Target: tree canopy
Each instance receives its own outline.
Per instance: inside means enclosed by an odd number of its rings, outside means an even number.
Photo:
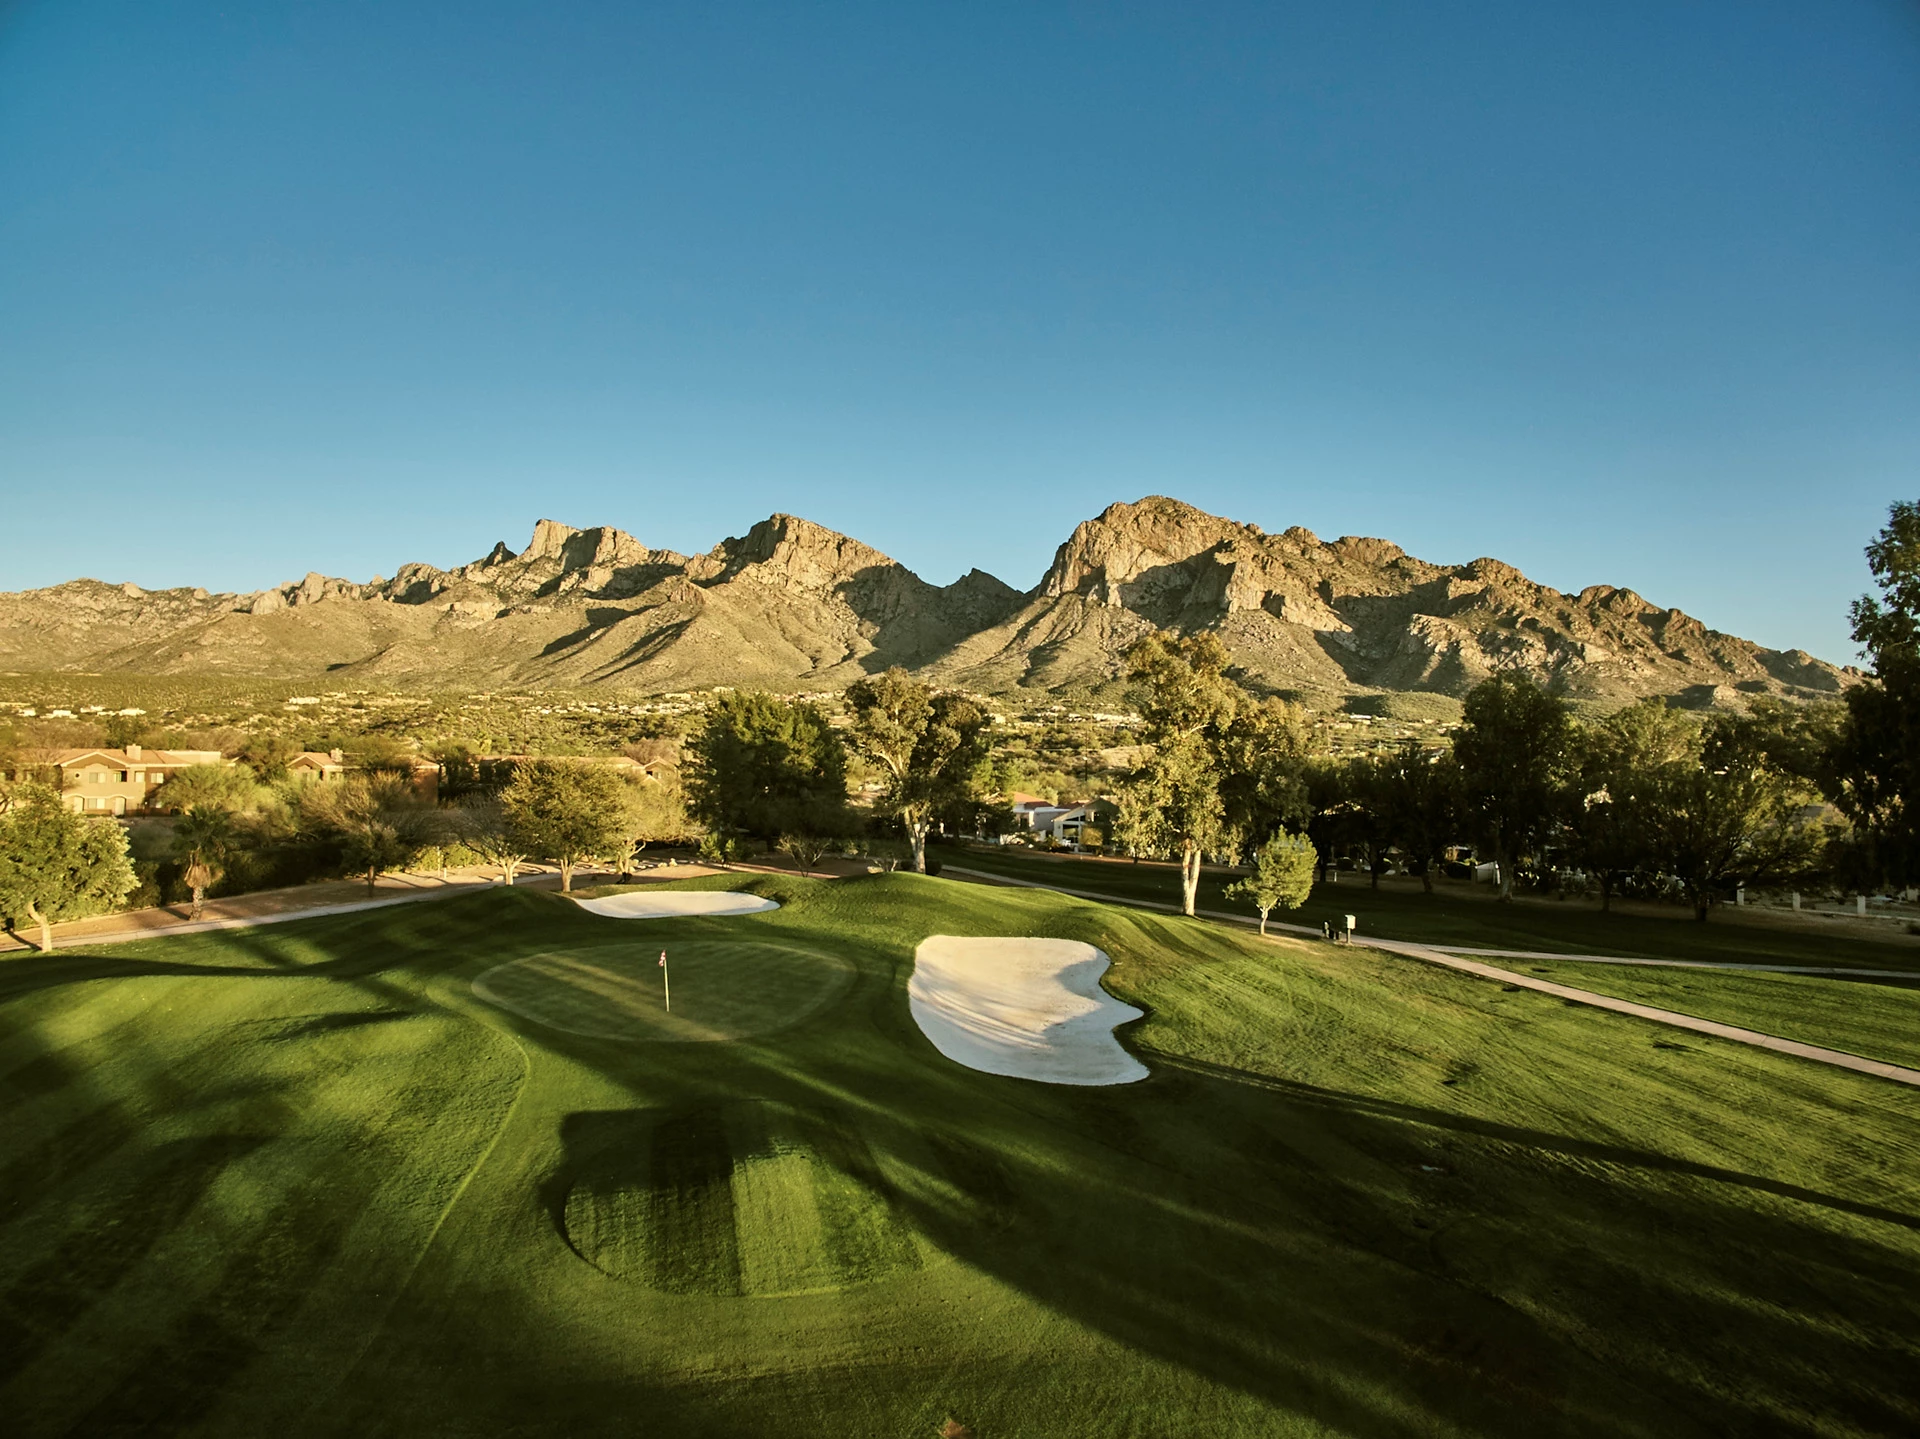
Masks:
[[[1275,908],[1294,909],[1305,903],[1310,894],[1317,865],[1316,848],[1306,836],[1280,832],[1254,850],[1251,874],[1225,888],[1226,896],[1249,899],[1260,915],[1260,934],[1266,934],[1269,913]]]
[[[0,799],[0,913],[11,926],[25,920],[38,926],[42,951],[53,950],[52,924],[119,906],[136,885],[125,831],[111,820],[86,818],[68,809],[53,789],[35,784],[11,785]]]
[[[925,842],[936,816],[966,809],[978,798],[980,772],[988,756],[987,715],[972,701],[957,695],[938,695],[897,667],[848,687],[846,699],[853,718],[849,731],[854,748],[886,775],[880,806],[900,820],[910,843],[914,870],[926,873]]]
[[[743,833],[775,843],[786,828],[846,801],[846,754],[841,738],[819,707],[755,692],[733,692],[717,697],[691,741],[686,786],[689,808],[695,817],[712,829]]]
[[[1464,704],[1464,723],[1454,742],[1460,767],[1467,815],[1500,865],[1500,898],[1511,901],[1517,862],[1547,837],[1560,814],[1573,762],[1574,729],[1566,704],[1519,672],[1509,672],[1487,679],[1470,692]]]
[[[578,760],[536,760],[518,766],[513,779],[500,794],[500,806],[508,831],[526,853],[555,862],[560,871],[562,892],[570,891],[574,869],[584,859],[611,854],[623,842],[626,833],[629,798],[623,778],[606,766]]]
[[[1151,851],[1172,851],[1181,865],[1183,912],[1193,915],[1202,859],[1227,837],[1226,808],[1220,792],[1220,764],[1213,744],[1238,711],[1241,694],[1226,674],[1229,658],[1224,644],[1210,632],[1180,639],[1156,633],[1141,641],[1129,654],[1129,673],[1151,755],[1132,777],[1133,801],[1122,809],[1122,822],[1130,842]]]
[[[1851,609],[1853,637],[1867,652],[1873,679],[1847,691],[1847,721],[1828,747],[1827,795],[1853,825],[1855,839],[1848,862],[1862,888],[1884,883],[1909,885],[1920,881],[1920,502],[1899,502],[1892,506],[1888,523],[1865,552],[1880,594],[1860,598]]]

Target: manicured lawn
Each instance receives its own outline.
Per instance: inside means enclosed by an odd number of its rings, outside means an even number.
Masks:
[[[899,875],[835,882],[737,876],[696,886],[750,888],[785,905],[761,916],[653,921],[601,920],[552,895],[509,890],[302,923],[0,962],[0,1406],[8,1434],[931,1436],[950,1414],[987,1439],[1005,1436],[1898,1434],[1920,1427],[1920,1124],[1907,1088],[1607,1015],[1366,950],[1286,942],[1063,898]],[[915,944],[929,934],[1056,935],[1096,944],[1116,960],[1107,986],[1149,1014],[1124,1036],[1154,1075],[1111,1090],[1056,1087],[980,1074],[945,1061],[912,1025],[904,992]],[[702,1006],[765,977],[768,996],[684,1018],[743,1038],[694,1036],[653,1025],[646,969],[663,947],[709,969]],[[545,955],[515,971],[514,1008],[478,996],[474,978]],[[604,985],[612,1032],[581,1034]]]
[[[1920,1069],[1920,981],[1845,980],[1810,976],[1539,962],[1515,960],[1494,963],[1560,983]]]
[[[1920,973],[1920,940],[1887,926],[1885,938],[1862,938],[1832,920],[1777,927],[1720,909],[1703,925],[1678,905],[1663,912],[1602,914],[1594,903],[1525,900],[1512,904],[1494,904],[1486,887],[1444,880],[1433,895],[1421,894],[1416,881],[1396,881],[1373,891],[1363,878],[1348,877],[1340,883],[1318,885],[1300,911],[1275,913],[1273,919],[1314,926],[1355,913],[1361,935],[1437,944],[1721,962],[1905,969]],[[1073,889],[1179,905],[1178,873],[1170,866],[1050,857],[1010,850],[971,847],[940,850],[941,858],[955,865]],[[1252,915],[1246,901],[1226,899],[1222,892],[1232,877],[1203,873],[1198,908]]]

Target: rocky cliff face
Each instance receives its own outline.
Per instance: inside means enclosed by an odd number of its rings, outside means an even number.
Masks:
[[[1330,697],[1359,690],[1434,690],[1458,694],[1498,669],[1518,666],[1553,681],[1575,696],[1608,702],[1661,693],[1691,704],[1736,703],[1739,694],[1831,695],[1850,682],[1851,675],[1799,651],[1777,652],[1708,629],[1677,610],[1662,610],[1629,591],[1600,585],[1570,596],[1535,583],[1493,558],[1445,567],[1416,559],[1386,540],[1348,537],[1327,543],[1301,527],[1273,536],[1170,499],[1155,497],[1115,506],[1076,527],[1028,604],[1003,624],[973,637],[941,666],[956,678],[986,685],[1092,683],[1115,674],[1126,643],[1151,628],[1216,629],[1226,638],[1246,679],[1268,688]]]
[[[1758,693],[1805,698],[1838,693],[1855,676],[1798,651],[1769,651],[1610,586],[1564,595],[1491,558],[1448,567],[1413,559],[1388,541],[1348,537],[1328,543],[1299,527],[1275,535],[1157,497],[1114,506],[1076,528],[1037,587],[1023,595],[978,569],[947,587],[933,586],[875,549],[798,517],[777,514],[697,557],[651,547],[617,528],[576,529],[544,519],[520,552],[499,543],[488,555],[448,572],[417,563],[363,585],[319,575],[246,596],[185,589],[154,593],[87,580],[0,598],[0,669],[349,676],[428,685],[611,685],[660,690],[724,683],[791,689],[839,686],[893,663],[987,692],[1106,684],[1122,673],[1126,647],[1153,628],[1220,631],[1249,684],[1327,702],[1355,692],[1420,689],[1459,694],[1495,669],[1517,665],[1597,703],[1663,693],[1684,703],[1734,705]]]

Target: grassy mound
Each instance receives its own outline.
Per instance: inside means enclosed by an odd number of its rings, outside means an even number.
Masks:
[[[548,1026],[583,1036],[641,1042],[723,1041],[776,1032],[799,1022],[831,1003],[852,982],[853,965],[825,951],[791,944],[728,938],[681,940],[667,945],[670,976],[659,967],[660,945],[628,943],[546,952],[491,968],[472,982],[479,997]],[[669,981],[673,1007],[667,1007]]]

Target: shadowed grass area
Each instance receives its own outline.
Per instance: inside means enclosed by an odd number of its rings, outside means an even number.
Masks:
[[[1054,896],[894,875],[847,881],[722,877],[783,903],[765,916],[647,921],[641,951],[752,942],[830,955],[848,968],[839,993],[780,1028],[721,1043],[661,1044],[570,1032],[483,1001],[471,982],[497,966],[605,946],[609,926],[553,895],[507,890],[359,915],[0,963],[0,1405],[10,1433],[915,1435],[954,1417],[982,1436],[1872,1434],[1920,1429],[1920,1136],[1909,1092],[1891,1084],[1643,1024],[1369,951],[1290,942]],[[931,933],[1075,938],[1113,957],[1107,987],[1148,1014],[1121,1035],[1153,1072],[1136,1085],[1077,1090],[985,1075],[944,1061],[912,1024],[904,991],[915,945]]]

